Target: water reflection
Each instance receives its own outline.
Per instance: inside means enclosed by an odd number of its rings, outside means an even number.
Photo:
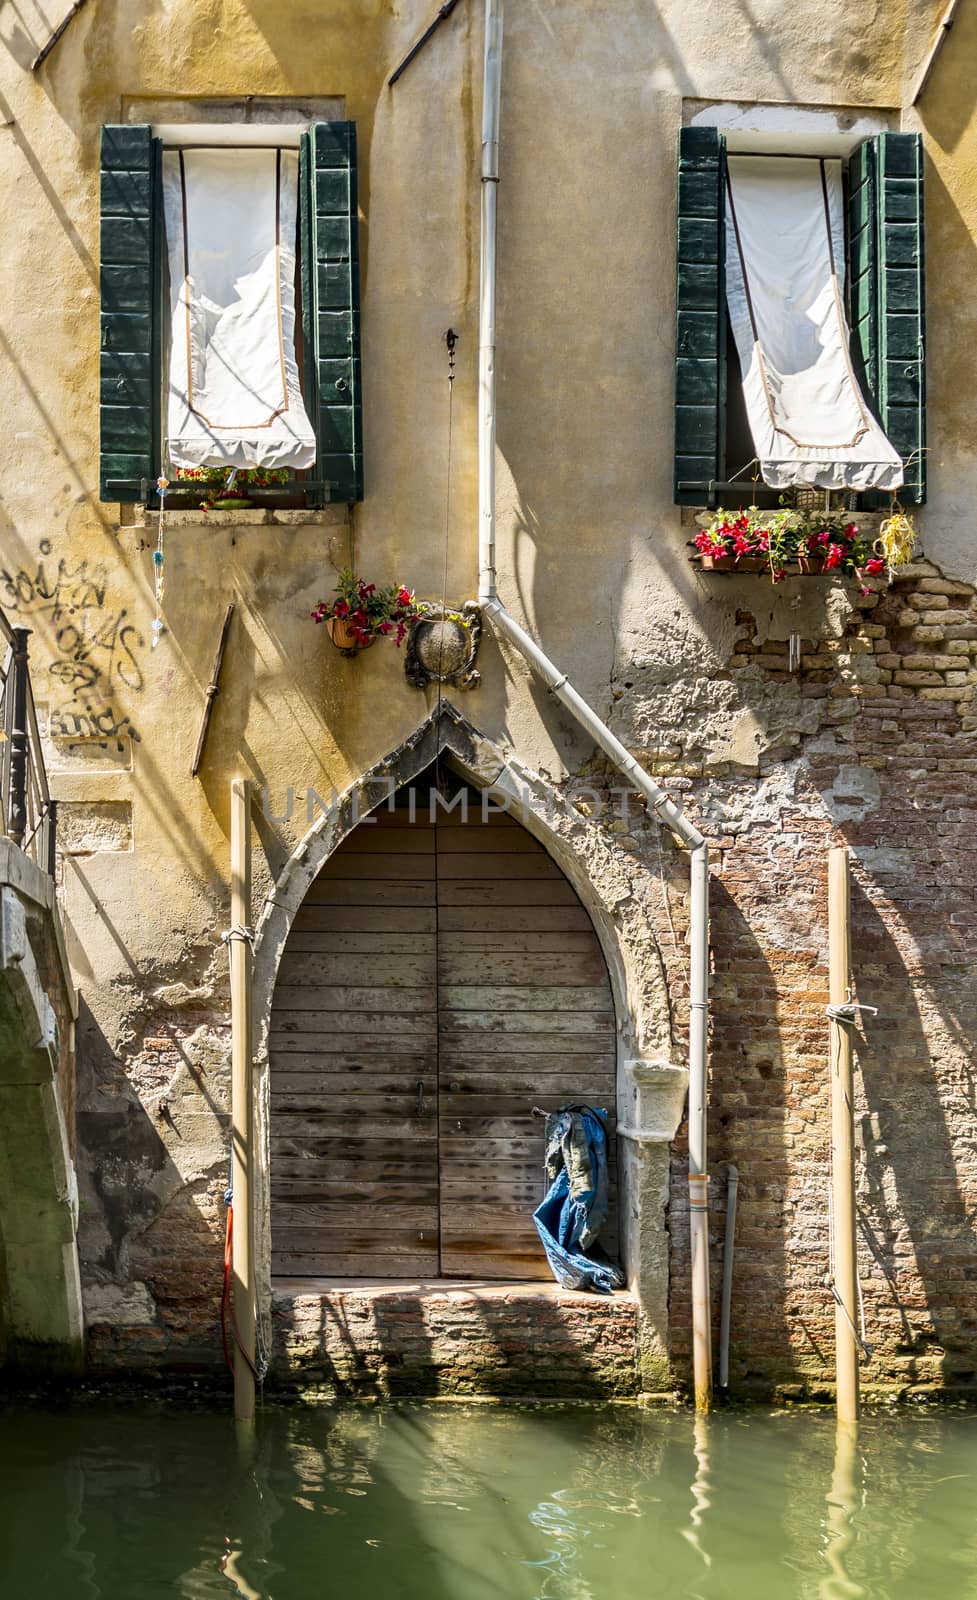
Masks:
[[[225,1415],[89,1406],[61,1412],[0,1410],[1,1600],[78,1596],[83,1600],[213,1600],[491,1600],[862,1600],[977,1599],[977,1530],[973,1513],[977,1458],[977,1418],[965,1413],[863,1418],[858,1431],[838,1429],[828,1415],[643,1413],[632,1409],[403,1406],[266,1411],[244,1451]]]
[[[834,1464],[827,1504],[825,1557],[830,1571],[821,1584],[821,1600],[859,1600],[867,1593],[863,1587],[849,1578],[846,1566],[846,1558],[857,1538],[854,1523],[858,1492],[856,1483],[857,1441],[857,1424],[838,1422],[836,1431]]]

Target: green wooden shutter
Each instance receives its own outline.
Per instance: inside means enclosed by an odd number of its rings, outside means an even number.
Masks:
[[[100,189],[101,249],[100,498],[105,501],[135,503],[145,498],[145,489],[159,474],[159,335],[160,321],[159,236],[162,225],[160,201],[160,145],[147,125],[115,125],[102,128]]]
[[[923,210],[923,154],[919,133],[883,133],[866,141],[856,150],[849,164],[850,216],[850,304],[852,347],[869,399],[886,434],[905,464],[905,483],[898,496],[906,504],[922,504],[926,497],[925,365],[924,344],[925,328]],[[878,494],[863,497],[870,504],[888,504],[889,496]]]
[[[330,484],[322,496],[329,501],[357,501],[363,499],[363,480],[356,129],[352,122],[315,123],[303,139],[301,154],[302,218],[301,222],[302,284],[306,389],[316,430],[318,450],[315,477]]]
[[[708,483],[725,477],[726,329],[725,284],[725,139],[716,128],[686,127],[680,130],[678,160],[678,219],[675,431],[675,502],[681,504],[702,504]]]

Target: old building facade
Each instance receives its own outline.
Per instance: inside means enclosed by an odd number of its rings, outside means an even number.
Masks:
[[[392,642],[345,657],[309,618],[345,567],[455,609],[476,597],[482,8],[462,0],[392,88],[387,78],[432,19],[423,0],[276,5],[263,0],[89,0],[36,70],[31,65],[58,19],[34,4],[5,14],[1,152],[15,226],[4,235],[1,607],[26,628],[59,828],[60,894],[80,1008],[76,1031],[79,1242],[91,1368],[218,1367],[229,1124],[229,843],[231,778],[253,785],[256,1249],[260,1306],[278,1371],[356,1387],[514,1391],[661,1392],[688,1383],[691,1357],[686,1133],[689,859],[621,775],[486,621],[473,685],[409,682]],[[977,134],[970,83],[977,19],[965,1],[921,97],[912,95],[944,9],[932,0],[822,6],[544,3],[506,13],[499,187],[496,505],[499,594],[589,705],[709,840],[711,856],[710,1148],[713,1291],[719,1291],[727,1164],[740,1172],[729,1379],[734,1390],[816,1392],[832,1384],[834,1311],[829,1292],[826,863],[830,844],[850,846],[857,997],[867,1005],[857,1035],[857,1196],[869,1387],[970,1386],[977,1319],[973,1087],[977,586],[972,507]],[[689,558],[697,506],[675,504],[676,145],[693,124],[844,155],[880,131],[919,133],[925,158],[926,479],[915,557],[891,582],[702,572]],[[323,123],[356,124],[363,494],[322,505],[165,511],[158,604],[159,510],[103,495],[129,471],[99,460],[99,327],[104,301],[106,160],[100,130],[150,130],[174,146],[231,127],[250,143]],[[618,1139],[616,1220],[633,1293],[593,1302],[525,1286],[533,1195],[519,1119],[568,1097],[617,1099]],[[474,843],[452,881],[452,843],[408,844],[396,810],[362,821],[383,794],[432,783],[473,796]],[[388,1148],[369,1193],[330,1158],[373,1117]],[[299,1086],[283,1061],[310,1010],[332,1044]],[[234,605],[200,768],[190,775],[222,620]],[[317,1138],[322,1196],[296,1221],[294,1185]],[[429,1171],[409,1115],[416,1093],[441,1146]],[[473,860],[505,826],[520,830],[497,873]],[[388,828],[398,868],[385,876],[371,840]],[[481,821],[481,794],[513,804],[509,822]]]

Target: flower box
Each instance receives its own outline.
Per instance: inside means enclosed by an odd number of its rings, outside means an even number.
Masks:
[[[895,510],[882,526],[874,547],[847,516],[816,509],[785,509],[765,513],[754,506],[732,513],[719,508],[691,542],[695,560],[704,571],[766,573],[774,584],[790,576],[835,575],[840,578],[856,578],[866,594],[865,579],[881,577],[910,558],[914,533],[911,520]]]

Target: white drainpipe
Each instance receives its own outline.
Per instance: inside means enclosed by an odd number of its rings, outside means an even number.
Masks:
[[[689,1172],[695,1405],[708,1410],[711,1398],[711,1334],[708,1243],[708,1186],[706,1136],[708,945],[708,847],[705,839],[650,777],[497,597],[495,564],[496,346],[496,263],[503,0],[486,0],[482,140],[478,440],[479,602],[498,634],[508,640],[664,823],[691,853],[689,1081]]]

